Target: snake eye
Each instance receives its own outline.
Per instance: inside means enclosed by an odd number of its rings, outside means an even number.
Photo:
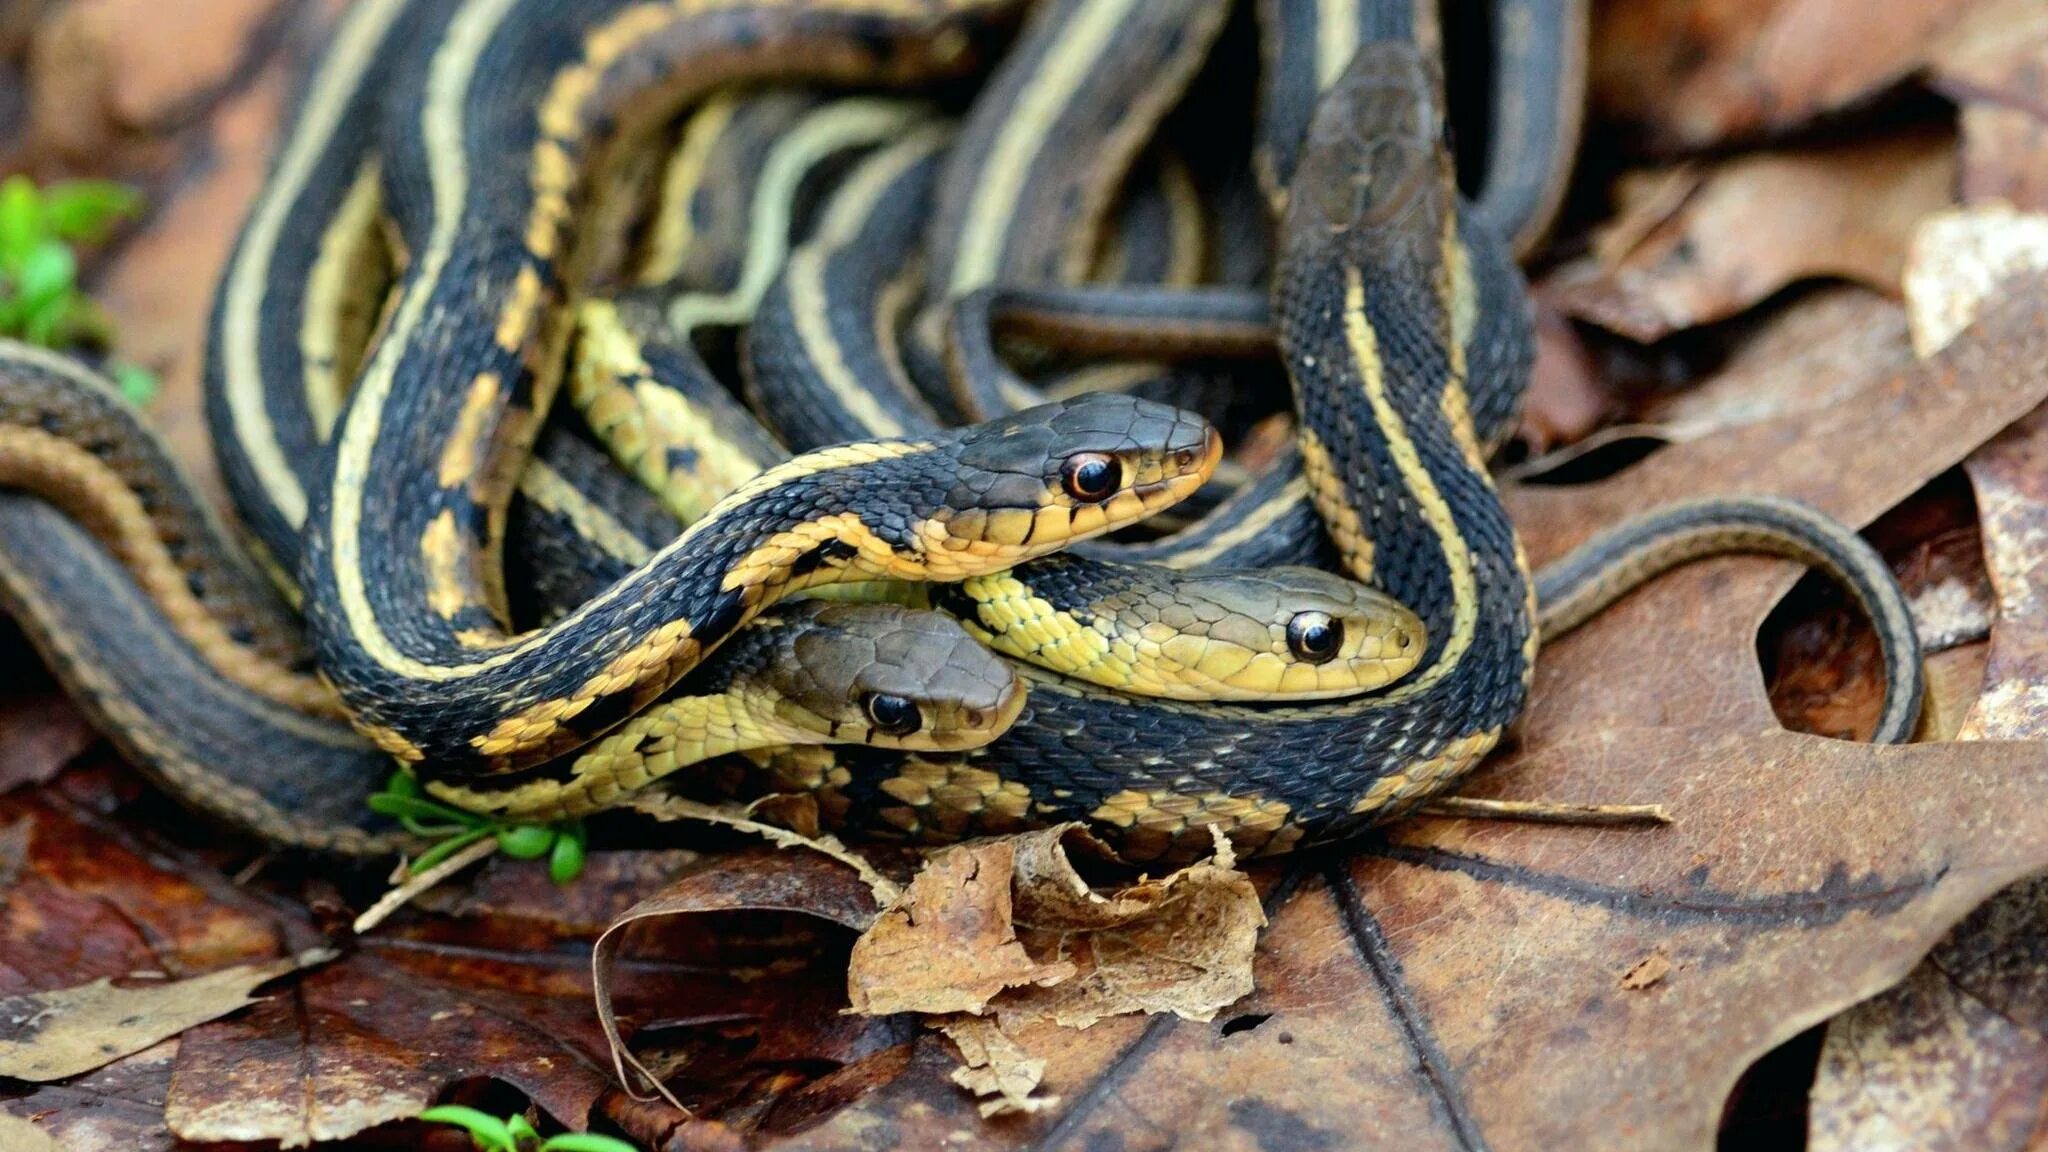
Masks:
[[[1343,641],[1343,626],[1325,613],[1317,611],[1307,611],[1296,614],[1290,621],[1286,632],[1290,651],[1299,659],[1307,663],[1320,665],[1334,658],[1338,653]]]
[[[1120,484],[1122,469],[1115,457],[1101,453],[1083,453],[1070,458],[1062,468],[1062,483],[1067,494],[1078,501],[1091,504],[1102,502],[1114,494]]]
[[[922,725],[922,717],[915,703],[901,696],[883,693],[869,695],[865,705],[867,714],[877,730],[887,735],[901,737],[917,732]]]

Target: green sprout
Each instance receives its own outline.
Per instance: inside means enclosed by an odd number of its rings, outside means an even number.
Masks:
[[[453,1125],[468,1131],[475,1147],[485,1152],[639,1152],[633,1145],[613,1137],[584,1133],[567,1133],[543,1138],[522,1115],[514,1115],[503,1120],[473,1108],[456,1105],[445,1105],[427,1109],[417,1118],[428,1121]]]
[[[127,185],[97,180],[67,181],[40,188],[26,177],[17,175],[0,182],[0,335],[62,351],[83,346],[103,348],[112,342],[113,326],[105,311],[79,290],[76,246],[104,242],[115,223],[141,211],[141,196]],[[135,365],[116,363],[110,369],[126,398],[142,405],[156,394],[155,376]]]
[[[580,820],[543,825],[508,822],[459,809],[428,798],[410,773],[395,770],[383,790],[367,798],[372,811],[397,819],[409,832],[437,842],[411,864],[410,871],[417,876],[473,844],[494,836],[500,851],[513,858],[528,861],[547,857],[550,878],[557,884],[567,884],[581,875],[586,861],[587,836]]]

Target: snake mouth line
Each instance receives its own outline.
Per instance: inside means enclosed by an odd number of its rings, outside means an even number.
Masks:
[[[1158,481],[1134,485],[1132,490],[1149,510],[1156,511],[1185,499],[1207,482],[1221,462],[1224,454],[1224,444],[1221,434],[1211,426],[1203,425],[1201,443],[1194,447],[1192,457],[1187,464],[1179,464],[1170,455],[1169,460],[1179,471]]]

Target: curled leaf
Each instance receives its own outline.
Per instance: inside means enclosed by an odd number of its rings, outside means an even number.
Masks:
[[[1088,844],[1087,835],[1071,825],[976,842],[940,852],[855,946],[847,977],[854,1011],[870,1014],[915,1011],[933,1014],[999,1012],[1013,1020],[1049,1019],[1070,1027],[1086,1027],[1103,1017],[1128,1013],[1169,1013],[1203,1021],[1252,990],[1252,953],[1265,920],[1256,891],[1219,840],[1218,856],[1156,880],[1147,878],[1103,894],[1092,889],[1074,868],[1067,846]]]

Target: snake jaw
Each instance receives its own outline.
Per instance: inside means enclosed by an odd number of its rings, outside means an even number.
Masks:
[[[1221,435],[1212,427],[1204,425],[1200,444],[1178,447],[1166,457],[1161,477],[1157,483],[1135,487],[1138,498],[1146,503],[1148,514],[1159,511],[1189,497],[1210,479],[1223,458],[1224,444]]]
[[[951,450],[957,470],[939,504],[917,525],[928,570],[911,578],[950,581],[994,571],[1134,523],[1193,494],[1212,474],[1222,455],[1221,436],[1202,418],[1166,405],[1126,396],[1096,393],[1030,409],[965,430]]]

